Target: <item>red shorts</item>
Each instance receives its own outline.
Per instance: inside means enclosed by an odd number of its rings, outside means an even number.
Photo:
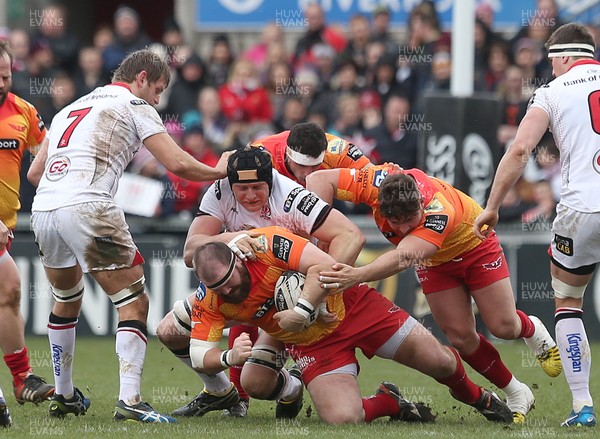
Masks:
[[[475,291],[490,285],[499,280],[509,277],[508,265],[496,234],[494,234],[483,241],[480,245],[459,257],[440,265],[431,267],[415,267],[424,294],[434,293],[463,285],[470,291]]]
[[[380,347],[386,343],[408,320],[415,321],[408,313],[375,290],[364,284],[360,284],[344,291],[343,295],[346,314],[343,320],[333,333],[311,345],[306,346],[292,345],[286,346],[302,373],[303,382],[307,385],[311,380],[320,375],[357,362],[354,349],[360,348],[367,358],[372,358]]]

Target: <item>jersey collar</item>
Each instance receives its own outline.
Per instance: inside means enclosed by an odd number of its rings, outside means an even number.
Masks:
[[[573,67],[583,65],[600,65],[600,62],[593,60],[579,60],[574,63],[569,67],[568,71],[572,69]]]
[[[109,85],[118,86],[126,88],[127,90],[131,92],[131,88],[128,84],[121,82],[113,82],[107,85]]]

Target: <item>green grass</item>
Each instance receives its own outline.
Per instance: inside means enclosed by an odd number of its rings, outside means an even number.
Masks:
[[[415,425],[380,420],[370,425],[327,426],[320,421],[313,410],[310,417],[306,410],[311,401],[305,401],[305,407],[297,420],[279,423],[274,420],[274,402],[251,401],[249,416],[244,419],[223,418],[220,412],[210,413],[201,418],[181,419],[175,425],[154,425],[116,422],[112,420],[112,413],[118,392],[117,364],[113,338],[79,338],[76,349],[74,381],[93,402],[87,416],[75,418],[71,415],[63,420],[49,419],[47,412],[47,404],[19,406],[11,392],[10,376],[6,367],[0,368],[0,379],[13,419],[13,427],[0,433],[5,437],[59,437],[63,438],[102,437],[118,437],[134,438],[147,436],[176,438],[205,437],[246,439],[250,438],[291,437],[309,436],[346,439],[350,436],[392,438],[454,437],[464,439],[538,437],[546,439],[557,437],[593,438],[598,433],[593,429],[565,429],[558,426],[570,410],[570,394],[563,376],[553,379],[545,375],[522,342],[511,342],[497,345],[505,362],[517,377],[532,387],[536,398],[536,406],[523,427],[497,425],[489,422],[473,410],[458,403],[449,396],[447,389],[426,376],[392,362],[376,359],[369,361],[360,356],[362,368],[358,379],[364,396],[372,394],[382,380],[396,382],[407,398],[428,402],[439,416],[435,424]],[[187,369],[154,338],[149,341],[142,392],[144,398],[160,411],[168,412],[188,401],[202,388],[192,372]],[[33,367],[38,374],[52,380],[51,367],[46,338],[29,337],[28,342]],[[592,395],[600,398],[599,368],[592,369]],[[479,384],[490,387],[484,378],[469,370],[470,377]],[[596,365],[600,360],[600,344],[596,343],[592,348]]]

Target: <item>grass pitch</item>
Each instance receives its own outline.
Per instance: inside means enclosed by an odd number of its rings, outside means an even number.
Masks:
[[[10,375],[6,367],[0,368],[0,381],[13,418],[13,427],[0,431],[3,437],[49,437],[72,438],[92,437],[113,438],[163,437],[176,438],[243,438],[320,437],[345,439],[349,437],[408,438],[438,437],[443,438],[545,438],[563,437],[589,438],[598,437],[597,429],[568,429],[559,427],[570,411],[570,394],[563,375],[553,379],[546,376],[523,342],[496,344],[505,362],[518,379],[531,386],[536,397],[536,407],[530,414],[524,426],[509,426],[490,423],[472,409],[459,403],[451,398],[446,388],[428,377],[392,362],[376,359],[369,361],[360,356],[361,370],[359,380],[363,395],[371,395],[382,380],[395,382],[408,399],[428,402],[438,416],[436,423],[424,425],[400,423],[389,423],[385,418],[369,425],[327,426],[319,420],[307,396],[302,412],[296,420],[276,421],[274,417],[274,403],[252,400],[248,417],[244,419],[224,418],[219,411],[210,413],[201,418],[184,418],[174,425],[153,425],[131,422],[121,423],[113,421],[112,414],[118,391],[118,368],[114,347],[114,338],[78,338],[74,363],[74,382],[93,403],[86,416],[76,417],[70,415],[64,420],[49,418],[46,403],[35,406],[31,404],[19,406],[13,397]],[[154,338],[149,340],[142,390],[143,398],[161,412],[168,412],[186,403],[201,390],[201,384],[193,372],[187,369]],[[52,371],[47,339],[42,337],[29,337],[27,342],[34,371],[52,383]],[[593,397],[600,398],[600,368],[592,368],[591,384]],[[470,377],[478,384],[491,388],[484,378],[468,369]],[[592,345],[595,365],[600,361],[600,342]]]

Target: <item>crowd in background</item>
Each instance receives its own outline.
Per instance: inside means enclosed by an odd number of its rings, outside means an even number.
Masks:
[[[393,162],[405,168],[417,167],[417,129],[407,129],[423,110],[423,97],[428,90],[449,90],[451,70],[451,35],[442,29],[432,1],[422,1],[409,15],[405,38],[401,41],[390,33],[390,11],[384,7],[377,7],[371,15],[356,15],[344,26],[329,25],[319,4],[310,4],[304,12],[305,27],[292,52],[287,49],[285,28],[272,22],[264,27],[260,42],[236,53],[227,35],[214,35],[209,53],[198,53],[185,38],[174,19],[166,20],[161,41],[153,41],[145,34],[138,12],[124,5],[115,12],[113,24],[96,29],[92,45],[84,45],[70,29],[65,7],[58,5],[47,6],[46,15],[61,18],[32,31],[12,28],[6,35],[14,52],[13,92],[34,104],[48,126],[58,111],[73,100],[110,81],[111,73],[129,51],[149,47],[167,56],[172,70],[172,79],[157,108],[169,132],[178,144],[196,159],[213,166],[222,151],[239,147],[259,137],[289,129],[297,123],[309,121],[319,124],[325,131],[342,137],[357,145],[374,163]],[[544,46],[547,38],[561,23],[555,0],[538,0],[536,11],[515,35],[503,35],[494,31],[494,14],[488,3],[480,3],[476,10],[475,39],[475,91],[495,94],[502,103],[503,115],[497,138],[502,151],[509,145],[534,90],[553,79]],[[503,206],[500,220],[530,222],[551,220],[559,195],[560,177],[557,150],[549,134],[538,148],[525,176]],[[146,150],[141,149],[127,171],[162,181],[166,189],[156,216],[165,216],[195,211],[207,185],[182,180],[167,172]],[[23,211],[29,208],[34,190],[23,177],[22,197]]]

